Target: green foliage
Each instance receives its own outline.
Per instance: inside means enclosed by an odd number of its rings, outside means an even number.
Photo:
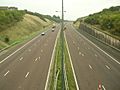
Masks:
[[[0,10],[0,31],[1,31],[8,28],[9,27],[13,25],[17,22],[23,19],[23,15],[25,14],[24,11],[12,10]]]
[[[86,21],[84,22],[89,23],[93,25],[95,24],[99,24],[98,16],[92,17],[94,16],[90,16],[90,17],[84,20]]]
[[[33,15],[38,17],[44,21],[47,22],[42,14],[36,13],[35,11],[35,13],[30,11],[26,11],[26,13]]]
[[[102,30],[107,30],[109,33],[120,36],[120,6],[115,6],[117,7],[112,7],[108,9],[103,9],[103,11],[101,11],[101,12],[90,15],[84,20],[85,22],[92,25],[96,25],[100,26]]]
[[[44,17],[48,19],[56,22],[60,22],[61,20],[59,16],[58,17],[54,15],[53,16],[52,18],[50,15],[44,15]]]
[[[60,22],[60,17],[58,16],[53,15],[53,17],[49,15],[44,15],[34,12],[36,13],[29,11],[25,10],[26,13],[37,16],[44,21],[47,22],[45,19],[45,18],[50,20],[51,21]]]
[[[5,42],[8,43],[10,41],[8,36],[6,37],[5,38]]]

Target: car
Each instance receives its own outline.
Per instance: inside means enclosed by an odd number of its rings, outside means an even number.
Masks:
[[[56,26],[57,25],[53,24],[52,28],[56,28]]]
[[[42,32],[41,34],[42,36],[45,35],[45,32]]]
[[[53,27],[52,30],[53,33],[55,31]]]
[[[64,31],[65,30],[68,28],[64,27]]]

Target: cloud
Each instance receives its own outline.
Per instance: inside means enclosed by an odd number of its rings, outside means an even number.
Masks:
[[[100,11],[105,8],[109,8],[111,6],[116,6],[120,5],[120,0],[71,0],[67,1],[69,0],[64,0],[64,7],[65,11],[68,11],[65,14],[65,19],[75,20],[76,19],[79,17],[85,16],[90,14],[91,13],[99,12]],[[56,10],[61,11],[61,0],[0,0],[0,5],[9,6],[15,6],[21,9],[27,9],[34,12],[38,12],[44,14],[48,14],[52,15],[56,14],[57,15],[61,15],[61,13],[59,12],[57,13],[55,12]]]

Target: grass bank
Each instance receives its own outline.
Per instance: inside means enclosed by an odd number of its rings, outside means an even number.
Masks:
[[[33,37],[44,30],[45,27],[47,27],[53,23],[53,22],[47,19],[46,18],[46,22],[40,19],[39,17],[27,14],[26,15],[25,13],[24,18],[23,20],[18,22],[14,25],[11,27],[7,29],[2,31],[1,33],[0,31],[0,49],[2,49],[6,47],[8,47],[15,44],[19,43],[27,39],[29,39]],[[6,43],[6,39],[7,37],[8,41]]]

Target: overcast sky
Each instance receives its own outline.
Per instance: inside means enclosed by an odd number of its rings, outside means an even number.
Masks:
[[[108,8],[112,6],[120,6],[120,0],[64,0],[64,10],[66,11],[65,14],[65,19],[72,20],[76,20],[77,18],[85,16],[93,13],[98,12],[105,8]],[[61,11],[61,1],[63,0],[0,0],[0,6],[15,6],[19,8],[20,9],[26,9],[34,12],[38,12],[42,14],[53,15],[61,15],[61,12],[55,12],[57,9],[57,11]]]

